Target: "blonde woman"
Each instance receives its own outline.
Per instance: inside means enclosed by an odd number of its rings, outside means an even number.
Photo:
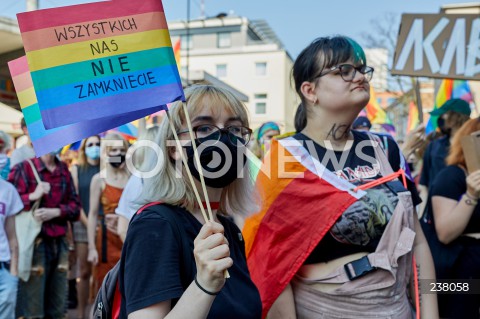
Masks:
[[[181,152],[185,152],[189,169],[195,178],[195,187],[200,191],[199,172],[196,168],[185,115],[181,104],[177,103],[168,111],[184,149],[178,149],[172,141],[174,137],[168,119],[164,117],[156,141],[162,152],[163,164],[157,176],[145,180],[143,196],[144,203],[162,202],[135,215],[129,227],[122,254],[119,277],[122,300],[121,318],[157,318],[260,318],[261,312],[260,296],[251,279],[247,268],[241,232],[229,217],[254,211],[248,167],[244,165],[243,153],[251,135],[246,109],[242,103],[227,90],[212,86],[193,86],[186,90],[186,104],[200,154],[200,161],[205,177],[206,188],[214,214],[214,221],[205,223],[186,174],[186,170],[181,163]],[[165,218],[166,214],[177,214],[178,223],[177,228],[183,231],[180,241],[174,226]],[[185,240],[190,246],[191,261],[187,266],[183,261],[182,244]],[[231,278],[226,279],[223,272],[228,269]],[[189,267],[196,273],[187,273],[182,270]],[[156,160],[152,159],[149,164],[155,165]]]
[[[118,204],[124,188],[129,178],[129,174],[126,167],[125,158],[127,150],[129,146],[127,141],[119,134],[115,133],[108,133],[102,141],[102,154],[104,162],[101,172],[95,175],[92,179],[90,187],[90,201],[88,217],[88,261],[92,262],[95,267],[95,281],[94,290],[97,290],[107,272],[117,263],[120,258],[122,246],[122,242],[118,235],[107,230],[105,222],[105,216],[109,214],[113,214]],[[97,224],[100,224],[99,230],[97,233]]]

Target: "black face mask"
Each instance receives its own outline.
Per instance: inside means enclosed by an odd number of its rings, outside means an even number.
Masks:
[[[125,161],[125,155],[120,155],[116,156],[109,156],[107,160],[110,165],[115,168],[119,168]]]
[[[241,171],[237,171],[238,161],[238,153],[243,152],[241,167],[242,169],[245,164],[246,158],[244,151],[244,146],[239,147],[232,145],[227,134],[222,132],[220,140],[216,144],[212,145],[216,140],[212,140],[207,138],[195,140],[199,154],[199,159],[203,170],[204,180],[206,185],[213,188],[222,188],[228,186],[236,179]],[[195,164],[194,151],[192,145],[184,147],[186,148],[187,160],[188,166],[193,176],[198,180],[200,180],[200,175]]]

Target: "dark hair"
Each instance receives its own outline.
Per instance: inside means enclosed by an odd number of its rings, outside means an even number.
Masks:
[[[25,118],[22,118],[20,124],[22,129],[28,126],[26,124]]]
[[[342,36],[335,36],[333,37],[322,37],[316,39],[300,53],[295,62],[292,69],[292,76],[295,83],[295,89],[302,102],[297,109],[295,117],[295,129],[299,131],[303,130],[307,123],[307,105],[301,90],[302,83],[306,81],[310,82],[315,81],[325,68],[329,68],[353,58],[354,62],[360,61],[362,64],[366,64],[366,59],[364,51],[358,43],[348,37]]]

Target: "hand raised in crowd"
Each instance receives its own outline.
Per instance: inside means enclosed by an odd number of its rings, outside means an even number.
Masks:
[[[413,130],[406,135],[405,140],[402,147],[402,151],[405,157],[407,157],[417,149],[421,147],[426,141],[425,129],[425,125],[422,123]]]
[[[470,197],[478,199],[480,196],[480,170],[478,170],[471,173],[469,174],[466,179],[467,185],[467,193]]]
[[[220,291],[225,283],[224,271],[233,265],[233,261],[230,257],[230,251],[227,239],[224,235],[224,228],[220,223],[214,222],[207,222],[200,231],[194,242],[194,253],[197,269],[197,280],[200,286],[210,292],[215,293]]]
[[[33,214],[36,219],[41,222],[44,222],[60,216],[60,209],[58,208],[39,208],[35,210]]]
[[[37,186],[34,192],[29,194],[29,198],[31,201],[35,201],[39,199],[44,195],[49,193],[51,188],[50,184],[47,182],[40,182]]]
[[[93,249],[89,249],[88,253],[88,257],[87,260],[93,264],[91,265],[97,265],[98,263],[98,253],[96,249],[94,247]]]

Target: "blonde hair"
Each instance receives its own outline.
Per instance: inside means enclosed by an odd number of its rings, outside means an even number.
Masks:
[[[145,179],[141,201],[144,203],[159,201],[169,204],[183,207],[190,211],[198,207],[193,188],[187,177],[185,170],[182,170],[183,178],[178,178],[174,160],[169,156],[176,147],[167,145],[167,141],[173,140],[174,136],[167,117],[164,118],[160,125],[156,141],[162,152],[164,163],[156,177]],[[249,126],[247,111],[243,103],[228,90],[210,85],[199,85],[185,89],[186,103],[188,113],[191,119],[207,108],[214,114],[220,110],[226,110],[238,117],[244,126]],[[244,178],[239,178],[223,189],[220,201],[220,211],[225,214],[232,213],[246,216],[258,210],[257,201],[253,194],[254,184],[250,172],[248,162],[244,168]],[[175,131],[179,131],[186,123],[184,109],[181,102],[177,102],[169,108],[169,115],[173,122]],[[148,163],[152,165],[156,162],[156,158],[149,157]]]

